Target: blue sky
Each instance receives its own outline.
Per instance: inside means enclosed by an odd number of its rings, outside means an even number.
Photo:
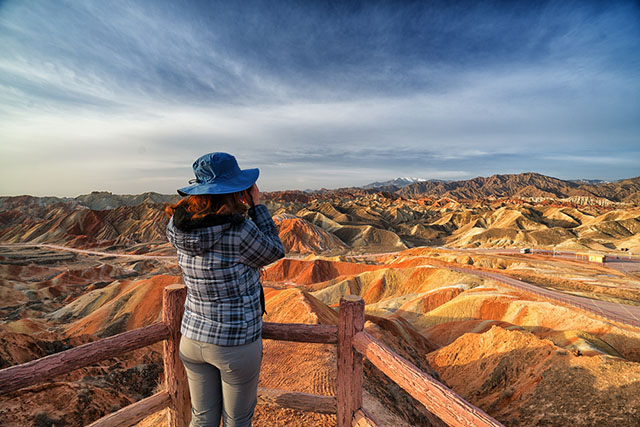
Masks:
[[[537,172],[565,179],[619,179],[640,176],[640,7],[637,2],[414,2],[228,1],[224,2],[168,1],[0,1],[0,195],[24,194],[73,196],[98,189],[127,194],[148,191],[172,193],[192,178],[191,163],[204,152],[226,151],[236,155],[241,167],[260,167],[262,190],[326,188],[363,184],[403,176],[457,180],[502,173]]]

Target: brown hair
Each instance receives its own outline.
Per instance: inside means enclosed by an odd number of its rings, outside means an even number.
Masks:
[[[240,192],[226,194],[204,195],[191,195],[182,199],[177,203],[166,207],[165,212],[168,216],[172,217],[178,207],[184,207],[186,211],[190,213],[193,219],[198,219],[210,214],[224,215],[243,214],[249,209],[248,203],[252,200],[248,190],[244,190]]]

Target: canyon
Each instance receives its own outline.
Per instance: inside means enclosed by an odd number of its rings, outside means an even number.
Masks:
[[[265,322],[337,325],[339,299],[346,294],[360,295],[365,301],[366,330],[394,351],[507,426],[546,425],[635,426],[640,415],[640,256],[640,178],[593,185],[522,173],[457,182],[419,181],[400,187],[349,188],[314,192],[282,191],[263,195],[288,254],[262,271],[266,302]],[[173,249],[166,241],[164,207],[180,198],[152,193],[127,197],[101,192],[74,198],[0,197],[0,369],[160,321],[162,289],[182,280]],[[162,344],[155,344],[0,397],[0,417],[5,425],[83,425],[163,389]],[[265,340],[260,386],[325,395],[335,395],[336,346]],[[370,364],[365,363],[364,405],[384,426],[432,425],[427,410]],[[335,426],[335,416],[258,405],[254,426]],[[159,412],[141,422],[140,426],[162,426],[167,416]],[[590,261],[581,254],[605,255],[605,263]]]

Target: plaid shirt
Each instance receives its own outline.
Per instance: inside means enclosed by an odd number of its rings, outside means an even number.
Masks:
[[[225,346],[243,345],[255,341],[261,336],[262,322],[262,312],[260,302],[260,287],[259,268],[284,257],[284,248],[278,236],[278,231],[265,205],[258,205],[248,212],[253,221],[247,219],[239,223],[232,222],[185,231],[180,230],[174,225],[173,216],[167,225],[167,238],[177,250],[178,263],[181,268],[187,289],[184,315],[181,327],[182,334],[194,340]]]

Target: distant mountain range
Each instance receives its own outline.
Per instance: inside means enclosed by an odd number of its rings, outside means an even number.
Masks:
[[[381,192],[408,198],[448,198],[456,200],[475,200],[505,198],[538,199],[554,199],[583,204],[605,204],[613,202],[620,202],[640,205],[640,177],[631,178],[613,182],[598,180],[563,180],[536,173],[529,173],[496,175],[457,181],[427,180],[417,178],[403,177],[381,182],[374,182],[361,187],[351,187],[336,189],[324,189],[309,191],[282,191],[267,193],[267,197],[285,198],[306,202],[318,197],[335,195],[339,196],[365,194]],[[0,210],[7,210],[15,206],[46,207],[59,204],[84,207],[94,210],[108,210],[124,206],[135,206],[143,204],[174,203],[181,198],[177,195],[170,195],[148,192],[137,195],[119,195],[103,191],[97,191],[71,198],[21,196],[9,197],[0,197]]]
[[[579,184],[590,184],[595,185],[599,184],[610,183],[610,181],[603,180],[597,179],[577,179],[575,180],[568,180],[570,181]],[[615,181],[613,182],[617,182],[619,181]]]
[[[410,177],[400,177],[395,179],[381,182],[374,182],[361,187],[360,188],[368,189],[381,188],[385,188],[394,187],[398,189],[403,188],[414,183],[427,181],[426,179]]]
[[[396,180],[384,182],[378,186],[371,184],[362,188],[394,192],[405,197],[413,198],[421,197],[449,198],[459,200],[469,200],[493,198],[529,198],[572,199],[578,203],[590,199],[602,199],[612,202],[624,202],[636,204],[640,204],[640,177],[611,182],[599,180],[579,180],[573,181],[563,180],[535,173],[530,173],[495,175],[488,177],[478,177],[473,179],[457,181],[426,180],[410,183],[399,188],[395,188],[391,183]]]
[[[386,191],[394,187],[397,189],[403,188],[415,183],[422,182],[444,183],[452,181],[450,180],[446,180],[432,179],[428,180],[423,178],[407,177],[400,177],[385,181],[377,181],[357,188],[370,189],[383,189]],[[607,184],[611,182],[609,181],[598,179],[575,179],[566,181],[571,182],[581,185],[585,184],[590,185]],[[304,190],[307,192],[313,192],[317,190]]]

